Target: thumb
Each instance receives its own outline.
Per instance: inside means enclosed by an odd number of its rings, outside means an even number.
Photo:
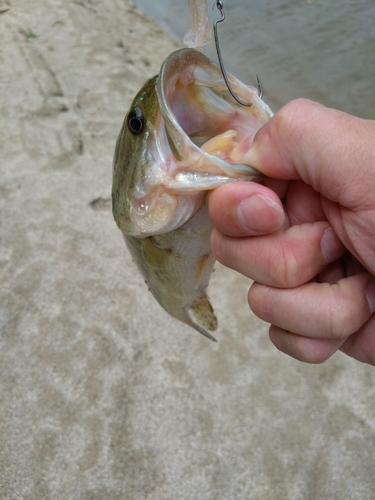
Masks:
[[[375,182],[375,171],[373,167],[375,158],[374,142],[375,122],[358,118],[305,99],[299,99],[289,103],[277,112],[256,134],[253,144],[247,153],[245,162],[271,178],[288,180],[301,179],[327,198],[346,206],[351,205],[354,200],[349,187],[363,182],[363,186],[374,185],[370,178]]]

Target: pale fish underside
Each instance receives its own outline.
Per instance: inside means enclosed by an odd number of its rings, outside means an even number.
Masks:
[[[229,93],[218,65],[194,49],[182,49],[169,56],[163,64],[159,75],[148,81],[136,96],[125,119],[117,141],[114,159],[112,197],[114,218],[136,263],[155,298],[168,313],[214,340],[210,333],[217,328],[217,320],[206,293],[214,262],[209,243],[209,237],[212,226],[208,216],[206,204],[208,192],[226,183],[238,180],[259,181],[264,177],[246,163],[247,154],[257,130],[271,118],[272,112],[258,96],[255,88],[246,86],[229,74],[230,84],[237,95],[253,106],[244,107],[235,102]]]

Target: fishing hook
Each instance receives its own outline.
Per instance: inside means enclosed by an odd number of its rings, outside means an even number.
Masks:
[[[216,49],[220,67],[225,82],[230,93],[235,100],[241,105],[246,107],[250,107],[253,105],[248,103],[244,102],[237,97],[232,88],[229,81],[225,70],[220,48],[219,42],[217,25],[225,20],[225,15],[224,8],[222,0],[217,0],[216,5],[221,15],[221,19],[216,20],[213,25],[214,36]],[[256,75],[259,91],[259,97],[262,98],[263,94],[263,86],[257,73]],[[214,5],[213,8],[216,6]]]

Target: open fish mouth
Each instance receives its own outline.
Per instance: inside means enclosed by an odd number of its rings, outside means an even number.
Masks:
[[[194,166],[199,170],[204,169],[210,173],[219,173],[218,169],[232,176],[232,169],[225,164],[246,164],[246,155],[259,128],[270,119],[272,113],[264,102],[258,97],[257,90],[253,87],[248,87],[231,75],[228,76],[232,87],[238,96],[252,104],[252,107],[243,107],[235,101],[229,92],[218,66],[200,52],[190,49],[181,49],[168,57],[162,66],[157,86],[160,111],[164,121],[169,144],[173,152],[180,160],[193,157],[195,161],[199,158],[198,164]],[[249,166],[242,171],[245,176],[249,175]]]

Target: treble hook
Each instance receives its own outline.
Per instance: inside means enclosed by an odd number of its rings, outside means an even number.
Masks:
[[[230,93],[235,100],[241,105],[247,107],[251,107],[253,104],[244,102],[237,97],[232,88],[229,81],[225,70],[220,48],[218,34],[217,25],[225,20],[225,15],[224,8],[222,0],[217,0],[216,5],[221,14],[221,19],[215,21],[213,25],[215,44],[219,63],[224,80]],[[257,81],[259,90],[259,97],[262,98],[263,94],[263,88],[258,74],[256,74]],[[214,5],[213,8],[216,6]]]

